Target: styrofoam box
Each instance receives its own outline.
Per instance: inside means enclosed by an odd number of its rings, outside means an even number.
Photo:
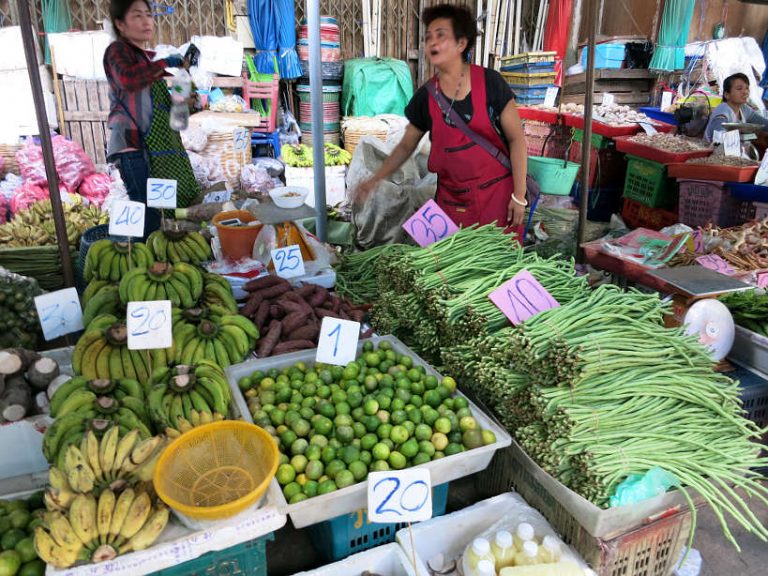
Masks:
[[[741,326],[735,325],[735,340],[729,356],[738,362],[744,365],[755,369],[761,372],[768,374],[768,338]]]
[[[326,205],[331,207],[340,203],[346,199],[346,166],[327,166],[325,170],[326,200]],[[305,201],[308,206],[315,207],[314,168],[301,168],[286,166],[285,171],[286,186],[299,186],[307,188],[310,191]]]
[[[415,572],[411,561],[405,555],[402,548],[393,542],[348,557],[343,560],[312,570],[298,573],[293,576],[359,576],[366,572],[383,576],[414,576]]]
[[[511,437],[502,427],[472,402],[468,400],[470,408],[480,428],[492,430],[496,437],[496,443],[432,461],[419,466],[430,471],[432,485],[436,486],[477,472],[487,467],[496,451],[510,445]],[[317,496],[289,506],[281,494],[282,502],[281,511],[288,514],[296,528],[301,528],[363,508],[367,507],[367,480],[325,495]],[[298,352],[267,358],[248,361],[227,368],[226,371],[233,394],[244,405],[245,401],[237,384],[239,379],[252,373],[257,370],[281,369],[302,361],[312,366],[315,362],[316,350],[306,350]],[[398,339],[393,336],[379,336],[368,339],[375,345],[383,341],[390,342],[397,353],[410,355],[416,364],[424,365],[428,374],[443,377]],[[358,342],[358,352],[362,351],[363,341]],[[250,413],[245,409],[245,418],[250,420]],[[457,391],[458,396],[464,395]]]
[[[535,528],[537,538],[549,535],[556,536],[556,533],[540,513],[529,506],[521,496],[511,491],[477,503],[469,507],[450,514],[415,524],[411,527],[413,534],[413,547],[408,527],[400,530],[396,534],[397,542],[403,547],[406,558],[411,558],[415,546],[416,556],[416,576],[433,576],[427,564],[441,556],[444,564],[449,564],[461,556],[466,548],[474,539],[493,527],[498,521],[524,510],[527,519]],[[574,550],[570,549],[561,541],[562,549],[568,549],[571,559],[586,568],[586,564]]]
[[[20,25],[0,28],[0,71],[13,70],[26,70],[27,66]],[[43,64],[43,57],[38,39],[35,34],[34,42],[38,63]]]
[[[104,31],[84,31],[78,32],[50,33],[47,37],[50,45],[54,50],[57,72],[64,75],[82,79],[105,79],[106,75],[103,66],[103,60],[106,49],[113,40],[110,34]]]

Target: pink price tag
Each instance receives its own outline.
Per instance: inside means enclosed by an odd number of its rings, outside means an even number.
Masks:
[[[696,258],[696,262],[702,266],[709,269],[724,275],[731,275],[735,274],[735,271],[724,259],[717,255],[710,254],[702,256]]]
[[[425,247],[454,234],[460,229],[437,204],[434,200],[430,199],[409,218],[402,226],[405,230],[421,247]]]
[[[520,324],[529,318],[541,312],[561,306],[552,296],[527,270],[523,270],[488,295],[491,300],[514,325]]]
[[[697,230],[693,232],[692,240],[693,238],[694,252],[703,252],[704,250],[703,234],[702,234],[701,230]]]
[[[756,283],[758,288],[764,288],[768,287],[768,271],[757,272]]]

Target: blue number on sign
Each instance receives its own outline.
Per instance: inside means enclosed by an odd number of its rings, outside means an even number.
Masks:
[[[333,356],[336,357],[338,351],[338,347],[341,327],[340,322],[327,336],[333,337],[335,333],[336,336],[334,344]]]
[[[429,495],[429,488],[424,480],[419,480],[412,483],[406,488],[403,491],[400,498],[400,506],[405,510],[411,512],[415,512],[419,510],[423,507],[427,500]],[[423,486],[425,491],[421,502],[410,508],[405,505],[404,500],[407,494],[411,488],[417,487],[418,486]]]
[[[374,492],[382,483],[389,482],[394,483],[394,487],[379,505],[376,509],[376,514],[382,514],[388,512],[396,514],[399,516],[402,515],[399,511],[393,508],[384,509],[384,507],[389,501],[400,486],[400,480],[395,477],[388,477],[381,480],[374,485]]]
[[[301,262],[296,254],[300,250],[296,245],[287,249],[278,251],[275,255],[275,259],[278,264],[277,272],[296,270]]]
[[[68,320],[65,316],[69,313],[70,319],[74,308],[77,304],[73,299],[64,305],[57,303],[46,306],[43,309],[43,314],[40,322],[47,325],[51,328],[58,326],[65,326]]]
[[[133,318],[142,320],[135,330],[131,332],[131,335],[135,337],[141,336],[147,334],[152,330],[153,331],[157,330],[162,326],[166,319],[166,315],[164,310],[158,310],[150,317],[148,306],[142,306],[132,311],[131,316]]]
[[[442,215],[438,214],[433,214],[429,217],[428,213],[432,208],[432,206],[428,206],[422,211],[421,215],[424,219],[428,223],[430,228],[434,229],[433,220],[438,219],[442,222],[443,226],[443,231],[439,234],[436,235],[438,239],[442,239],[447,234],[448,230],[448,224],[446,220]]]
[[[125,206],[122,211],[121,213],[116,220],[116,224],[118,225],[127,224],[129,223],[129,207]]]
[[[172,184],[152,183],[150,192],[151,194],[149,200],[156,201],[163,199],[166,200],[170,200],[173,196],[174,191],[174,187]]]
[[[135,207],[125,206],[120,214],[116,220],[116,225],[129,224],[138,224],[141,220],[141,207],[137,206]]]
[[[431,236],[430,242],[433,243],[438,241],[438,238],[433,229],[424,221],[419,219],[416,219],[411,222],[410,226],[412,235],[416,236],[417,234],[415,228],[417,224],[421,225],[424,229],[424,235],[427,237]]]

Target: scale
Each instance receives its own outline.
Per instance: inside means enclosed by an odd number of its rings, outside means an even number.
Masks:
[[[752,123],[728,122],[721,125],[725,130],[737,130],[739,131],[743,155],[752,160],[759,162],[760,158],[759,154],[753,143],[758,138],[757,133],[765,128],[760,124]]]
[[[713,357],[720,362],[717,369],[722,370],[729,366],[723,359],[732,346],[735,332],[734,322],[726,306],[715,299],[722,295],[752,289],[750,285],[729,276],[724,275],[704,267],[696,265],[692,266],[652,270],[647,273],[657,278],[663,283],[667,292],[671,295],[673,303],[673,314],[664,321],[668,327],[687,325],[690,333],[698,333],[701,341],[713,350]]]

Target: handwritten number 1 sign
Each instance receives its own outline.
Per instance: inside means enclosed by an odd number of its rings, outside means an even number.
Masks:
[[[355,360],[360,330],[360,323],[336,318],[326,317],[322,321],[316,356],[316,362],[343,366]]]
[[[490,294],[489,298],[504,314],[514,325],[520,324],[534,315],[552,308],[559,307],[559,303],[548,292],[527,270],[523,270]]]
[[[146,205],[140,202],[128,201],[119,201],[114,203],[110,211],[109,234],[113,236],[130,237],[140,237],[144,235],[144,224]]]
[[[397,471],[371,472],[368,477],[368,516],[370,521],[382,523],[413,522],[427,520],[432,517],[432,496],[430,472],[426,469],[413,468]]]
[[[434,200],[430,199],[402,225],[405,230],[421,247],[425,247],[449,236],[457,232],[459,228],[445,213],[437,204]]]
[[[70,333],[83,330],[82,311],[76,288],[67,288],[38,296],[34,300],[44,337],[48,341]]]
[[[171,300],[161,301],[129,302],[127,306],[128,349],[133,350],[167,348],[172,345],[172,321]]]

